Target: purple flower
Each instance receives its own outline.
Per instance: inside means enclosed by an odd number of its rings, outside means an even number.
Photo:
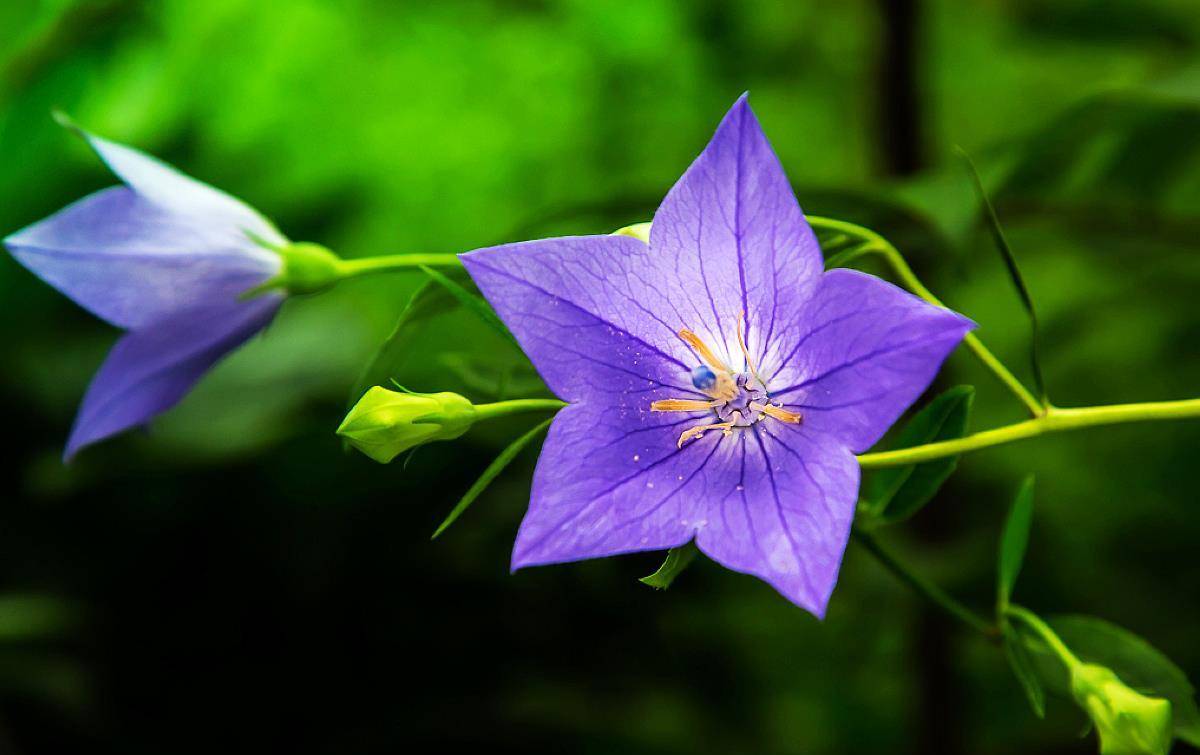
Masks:
[[[268,324],[284,299],[282,293],[270,292],[244,301],[238,297],[280,273],[282,257],[262,244],[284,246],[288,241],[262,216],[245,204],[142,153],[80,131],[124,185],[101,190],[4,239],[11,253],[27,268],[92,313],[128,331],[116,344],[88,387],[64,453],[69,460],[80,448],[147,421],[177,403],[211,366]]]
[[[825,272],[818,243],[762,130],[743,96],[725,117],[711,142],[664,199],[652,221],[649,243],[623,235],[547,239],[476,250],[461,257],[474,280],[519,341],[552,391],[569,404],[554,420],[537,466],[530,504],[513,548],[513,568],[680,546],[693,539],[703,553],[731,569],[761,577],[798,605],[822,617],[837,577],[855,509],[860,477],[855,453],[868,449],[929,384],[942,362],[974,324],[958,314],[932,306],[873,276],[846,269]]]

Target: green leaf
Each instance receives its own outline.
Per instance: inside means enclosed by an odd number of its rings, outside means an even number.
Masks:
[[[349,397],[348,409],[373,385],[391,387],[393,380],[418,391],[432,389],[459,393],[477,400],[497,400],[545,395],[547,390],[523,353],[512,347],[511,335],[501,334],[470,309],[445,285],[431,279],[424,282],[412,296],[398,317],[393,329],[361,372]],[[469,281],[464,270],[442,271],[442,275],[469,293]]]
[[[1003,616],[1021,568],[1027,547],[1031,523],[1033,507],[1034,477],[1030,474],[1024,480],[1018,492],[1008,516],[1001,536],[998,561],[998,613]]]
[[[869,478],[864,498],[869,504],[868,509],[883,523],[894,523],[910,517],[927,503],[956,468],[958,455],[921,464],[881,469]],[[965,433],[974,395],[974,388],[970,386],[956,386],[938,396],[914,416],[902,430],[895,444],[895,448],[904,448],[963,437]]]
[[[53,597],[36,595],[7,594],[0,597],[0,642],[39,641],[65,634],[78,625],[79,615],[74,606]]]
[[[690,542],[685,545],[670,549],[663,563],[657,571],[650,575],[639,579],[639,581],[653,588],[663,590],[669,588],[678,575],[695,559],[699,551],[694,542]]]
[[[1045,718],[1045,691],[1029,653],[1016,630],[1010,627],[1006,627],[1004,633],[1004,648],[1007,659],[1031,706],[1038,718]]]
[[[968,154],[959,148],[958,152],[967,168],[987,222],[990,234],[1005,264],[1007,271],[1030,321],[1030,362],[1038,397],[1043,406],[1049,404],[1038,353],[1038,321],[1033,301],[1010,246],[1007,241],[993,205],[989,198],[979,174]]]
[[[450,352],[431,355],[429,362],[445,375],[454,379],[467,391],[483,396],[489,396],[499,400],[513,396],[527,396],[546,392],[545,386],[532,367],[521,356],[522,362],[510,364],[497,364],[494,352],[479,354]]]
[[[351,390],[347,406],[353,406],[366,390],[373,386],[386,384],[396,374],[396,366],[403,361],[419,324],[437,315],[448,311],[459,305],[459,301],[443,287],[430,280],[415,291],[402,311],[392,331],[363,369]]]
[[[512,461],[518,454],[547,428],[553,420],[552,416],[518,438],[502,451],[464,495],[434,532],[430,539],[435,539],[439,536],[464,513],[469,506],[474,502]]]
[[[1065,615],[1048,618],[1047,622],[1063,642],[1081,661],[1105,666],[1117,674],[1124,683],[1143,694],[1163,697],[1171,702],[1175,735],[1188,743],[1200,746],[1200,712],[1195,697],[1195,689],[1181,669],[1162,653],[1136,634],[1098,618],[1079,615]],[[1070,694],[1068,677],[1062,665],[1041,643],[1023,628],[1022,633],[1040,676],[1047,688],[1064,695]]]
[[[481,320],[493,328],[496,332],[515,346],[520,348],[511,332],[507,329],[491,307],[482,297],[469,291],[462,285],[440,271],[428,266],[421,266],[421,270],[435,282],[443,287],[460,303],[470,311],[479,316]]]

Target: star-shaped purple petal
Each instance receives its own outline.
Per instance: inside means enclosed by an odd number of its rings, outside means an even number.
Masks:
[[[822,254],[772,150],[744,97],[726,115],[712,141],[669,193],[653,219],[649,245],[628,236],[573,237],[511,244],[465,254],[462,262],[557,396],[570,403],[554,420],[537,466],[530,503],[513,551],[513,568],[679,546],[690,541],[723,566],[765,579],[790,600],[821,617],[837,578],[857,499],[860,472],[853,454],[868,449],[927,387],[940,365],[974,323],[950,311],[934,307],[881,280],[849,270],[823,271]],[[725,380],[714,385],[694,377],[698,364]]]
[[[119,341],[89,387],[66,449],[67,459],[84,446],[145,422],[177,403],[215,362],[268,324],[281,304],[282,296],[273,292],[243,302],[241,296],[280,272],[281,256],[263,245],[286,245],[286,239],[264,218],[247,205],[143,153],[80,131],[124,184],[99,191],[4,239],[11,253],[31,271],[92,313],[130,332]]]

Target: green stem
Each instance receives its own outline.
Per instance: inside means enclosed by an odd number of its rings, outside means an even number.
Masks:
[[[889,451],[869,453],[858,456],[859,463],[864,468],[890,467],[925,462],[1046,434],[1089,427],[1144,421],[1168,420],[1200,417],[1200,398],[1174,401],[1152,402],[1064,409],[1050,406],[1043,415],[1029,420],[955,439]]]
[[[917,277],[898,250],[882,236],[869,229],[849,222],[814,216],[807,216],[810,225],[859,237],[868,242],[833,258],[839,264],[846,264],[856,257],[871,253],[882,256],[902,284],[915,295],[937,306],[946,307]],[[964,343],[977,357],[1025,406],[1033,417],[1038,417],[1048,411],[982,342],[974,333],[968,333],[964,338]]]
[[[874,536],[856,527],[852,532],[852,537],[898,578],[950,616],[993,640],[999,636],[998,630],[995,626],[932,583],[910,570],[876,540]]]
[[[556,411],[564,407],[566,403],[556,399],[520,399],[477,405],[475,409],[477,421],[531,411],[540,411],[549,410]]]
[[[341,280],[376,273],[393,272],[418,268],[422,266],[439,267],[454,267],[460,264],[456,254],[401,254],[338,260],[337,267]]]
[[[1020,606],[1010,604],[1004,614],[1008,617],[1018,619],[1034,630],[1049,647],[1063,662],[1069,668],[1079,665],[1080,661],[1065,645],[1058,636],[1039,616]]]

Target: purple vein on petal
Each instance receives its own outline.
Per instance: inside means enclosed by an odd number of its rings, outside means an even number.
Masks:
[[[719,440],[711,444],[712,448],[709,453],[701,463],[677,486],[646,512],[621,524],[618,528],[624,528],[636,522],[640,522],[656,512],[694,479],[697,474],[704,470],[709,461],[715,453],[719,446]]]
[[[552,299],[563,303],[641,344],[646,348],[678,366],[685,371],[690,371],[689,367],[679,360],[629,332],[628,330],[600,317],[593,312],[566,298],[553,293],[527,280],[475,259],[474,265],[495,274],[532,289]]]
[[[559,532],[567,525],[579,518],[604,497],[695,446],[694,443],[675,449],[651,463],[595,494],[587,501],[576,505],[575,510],[554,525],[547,528],[545,532],[533,541],[529,543],[523,544],[522,551],[527,553],[538,549],[551,537]]]
[[[752,428],[755,439],[762,453],[764,466],[767,473],[775,505],[775,510],[782,529],[787,539],[797,566],[797,571],[810,595],[819,595],[812,582],[812,578],[805,566],[805,561],[800,546],[797,542],[785,515],[779,496],[778,489],[773,470],[771,468],[771,458],[763,442],[757,426]]]
[[[852,368],[866,361],[909,348],[930,340],[922,337],[908,340],[899,344],[893,344],[881,349],[877,349],[836,366],[819,375],[807,379],[801,382],[778,391],[772,391],[771,396],[775,398],[806,387],[847,369]]]

